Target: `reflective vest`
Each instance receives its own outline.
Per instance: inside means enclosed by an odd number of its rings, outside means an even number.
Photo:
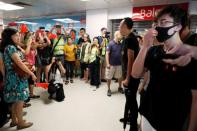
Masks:
[[[59,41],[57,45],[54,50],[54,55],[64,55],[64,50],[65,42],[63,36]],[[53,46],[55,46],[55,45],[58,40],[58,38],[55,38],[54,41]]]

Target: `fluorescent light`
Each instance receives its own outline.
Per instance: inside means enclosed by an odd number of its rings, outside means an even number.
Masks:
[[[24,9],[24,7],[19,6],[11,4],[5,3],[0,1],[0,10],[10,11],[13,10],[17,10]]]
[[[16,21],[15,23],[21,24],[34,25],[39,24],[37,23],[25,21]]]
[[[81,0],[79,1],[86,2],[91,1],[89,0]]]
[[[64,23],[80,23],[80,21],[78,21],[68,18],[62,18],[60,19],[54,19],[52,20]]]

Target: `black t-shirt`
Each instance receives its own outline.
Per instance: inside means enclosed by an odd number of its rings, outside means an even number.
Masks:
[[[122,50],[122,54],[123,64],[125,67],[122,67],[127,69],[128,57],[128,55],[127,50],[130,49],[133,51],[134,51],[134,60],[137,56],[139,51],[139,46],[138,41],[135,35],[131,32],[128,37],[124,39],[122,45],[123,43],[122,48],[123,46]]]
[[[53,42],[53,40],[49,40],[52,42],[50,46],[46,46],[46,47],[40,49],[40,48],[37,49],[38,55],[39,57],[46,58],[51,57],[51,53]],[[44,43],[47,43],[47,41],[48,40],[44,39]]]
[[[197,73],[197,61],[193,60],[185,67],[179,67],[170,65],[163,62],[162,60],[166,55],[161,44],[160,46],[155,46],[151,47],[147,53],[145,60],[145,66],[150,72],[150,81],[148,86],[142,98],[140,108],[140,112],[148,119],[152,126],[158,130],[164,129],[168,130],[170,129],[180,131],[190,111],[191,103],[191,89],[196,89],[197,85],[194,77]]]
[[[81,37],[80,37],[77,44],[79,45],[83,43],[84,41],[85,40]]]

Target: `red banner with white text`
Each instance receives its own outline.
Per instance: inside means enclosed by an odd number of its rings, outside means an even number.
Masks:
[[[133,21],[141,21],[154,20],[154,18],[158,11],[163,8],[169,5],[155,5],[153,6],[149,6],[137,7],[133,7],[133,13],[132,17]],[[176,5],[186,10],[187,12],[188,10],[188,3],[182,3],[178,4],[169,4],[172,5]]]

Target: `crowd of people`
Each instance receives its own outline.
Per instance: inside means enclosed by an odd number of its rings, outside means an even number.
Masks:
[[[11,121],[10,128],[15,126],[19,129],[28,128],[34,124],[23,119],[23,108],[28,105],[29,99],[41,97],[34,94],[34,88],[35,82],[50,82],[55,75],[58,68],[65,85],[74,83],[74,78],[79,76],[81,80],[93,86],[95,92],[99,87],[101,82],[105,82],[108,89],[106,93],[109,97],[113,94],[111,90],[111,80],[114,79],[118,82],[118,91],[125,95],[126,99],[124,115],[120,120],[125,128],[128,121],[130,124],[130,131],[138,131],[138,125],[137,120],[139,111],[142,116],[142,123],[148,123],[148,127],[142,128],[143,131],[155,130],[160,131],[196,131],[197,113],[197,85],[194,77],[197,72],[197,46],[197,35],[190,32],[189,27],[188,16],[186,12],[180,8],[175,6],[168,6],[159,12],[156,17],[152,28],[147,31],[144,36],[137,35],[133,30],[133,22],[131,18],[125,18],[121,21],[119,30],[115,32],[112,40],[112,36],[105,27],[101,29],[101,36],[95,36],[92,40],[84,28],[80,28],[78,41],[73,35],[77,32],[73,29],[68,33],[63,25],[55,25],[49,32],[41,28],[35,32],[30,32],[22,33],[9,27],[3,30],[0,48],[0,61],[1,81],[0,92],[1,112],[0,121],[1,127],[10,120],[6,114],[10,114]],[[136,96],[138,91],[141,97],[139,110]],[[22,70],[21,73],[26,74],[25,78],[21,76],[18,70]]]

